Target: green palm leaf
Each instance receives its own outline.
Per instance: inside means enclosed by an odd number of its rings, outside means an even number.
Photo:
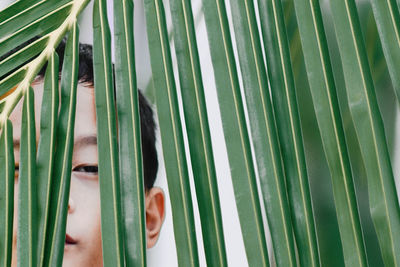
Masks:
[[[119,151],[122,201],[124,222],[125,254],[126,266],[146,266],[146,230],[143,174],[141,136],[137,86],[136,82],[134,48],[133,23],[133,0],[114,0],[115,50],[116,59],[115,66],[115,75],[118,107]]]
[[[244,113],[239,84],[235,63],[224,1],[220,0],[206,0],[203,4],[205,19],[209,41],[219,102],[226,143],[231,170],[232,179],[245,247],[248,261],[250,266],[269,266],[267,250],[258,194],[254,167]]]
[[[371,214],[379,241],[385,265],[390,266],[400,266],[400,260],[400,213],[394,180],[385,135],[383,123],[376,98],[375,91],[364,46],[359,20],[354,1],[336,1],[331,2],[335,28],[340,50],[344,75],[347,87],[347,93],[350,109],[355,126],[367,174]]]
[[[272,110],[268,88],[268,81],[262,53],[260,39],[257,28],[254,6],[251,1],[231,1],[233,23],[235,28],[235,34],[247,103],[252,135],[262,188],[265,205],[272,238],[277,266],[297,266],[294,242],[292,231],[293,231],[289,206],[285,184],[285,178],[281,162],[281,156],[275,121]],[[290,184],[295,177],[288,176],[289,185],[298,189],[298,182],[295,186]],[[280,121],[285,121],[289,115],[280,117]],[[291,139],[283,140],[281,144],[290,143]],[[295,130],[285,129],[281,131],[293,132]],[[267,47],[268,51],[272,51],[272,47]],[[277,111],[276,116],[283,115]],[[302,211],[301,216],[295,216],[302,218],[304,211]],[[281,87],[274,89],[283,91]],[[296,199],[302,201],[305,197]],[[306,253],[300,253],[302,257]],[[302,227],[308,225],[303,224]]]
[[[1,63],[2,75],[20,66],[18,70],[0,82],[1,88],[1,95],[8,93],[1,101],[3,106],[1,117],[0,126],[4,124],[5,120],[9,115],[21,97],[25,94],[30,83],[35,77],[45,62],[52,56],[55,48],[64,36],[65,32],[75,25],[77,16],[86,5],[89,0],[72,2],[72,6],[66,1],[60,1],[56,3],[50,1],[37,3],[26,9],[18,2],[1,13],[8,11],[14,7],[18,7],[9,12],[10,17],[2,22],[2,32],[5,41],[1,46],[1,51],[6,51],[10,43],[25,41],[27,37],[20,36],[18,31],[32,30],[40,26],[41,16],[49,12],[57,12],[58,7],[62,11],[71,10],[66,18],[65,13],[61,12],[58,17],[65,18],[59,26],[49,33],[49,27],[41,30],[36,29],[35,33],[47,34],[29,46],[18,50]],[[68,191],[70,172],[67,163],[71,161],[72,151],[71,139],[64,139],[64,137],[70,137],[73,130],[72,113],[68,113],[69,105],[75,104],[74,100],[61,108],[61,115],[70,115],[65,119],[61,119],[62,134],[59,135],[59,151],[56,157],[56,175],[60,180],[54,182],[53,204],[49,212],[46,204],[48,195],[41,197],[39,218],[34,218],[35,212],[30,215],[32,222],[25,220],[31,224],[30,228],[37,227],[33,224],[39,223],[41,233],[39,247],[41,251],[36,251],[38,243],[34,240],[30,241],[34,247],[18,245],[29,252],[18,254],[25,256],[18,259],[20,265],[29,266],[24,264],[36,265],[36,253],[39,253],[40,263],[46,265],[61,263],[64,247],[66,215],[66,206],[68,202]],[[33,207],[37,204],[36,200],[28,207],[23,206],[20,212],[28,215],[28,209],[37,211]],[[7,23],[16,23],[20,22],[21,27],[13,27],[7,30]],[[39,154],[39,165],[42,166],[46,152]],[[64,100],[68,99],[70,86],[66,85],[64,81],[62,86],[67,87],[68,92]],[[46,187],[46,183],[39,182],[40,190]],[[28,228],[23,223],[19,232],[27,232],[23,227]],[[28,244],[27,240],[20,239],[19,244]],[[27,194],[22,191],[20,196],[27,198]],[[57,83],[52,85],[58,87],[58,67],[57,70]],[[50,211],[51,215],[48,222],[46,219]],[[12,91],[9,90],[18,84],[17,88]],[[37,189],[29,189],[35,194]],[[32,239],[36,238],[34,234],[30,234]],[[72,83],[76,86],[76,77]],[[53,107],[53,119],[56,114]],[[68,61],[76,68],[76,64]],[[44,232],[48,233],[45,240]],[[21,154],[26,153],[21,148]],[[40,55],[32,60],[36,54]],[[33,229],[35,233],[40,229]],[[38,169],[45,172],[49,170]],[[52,130],[55,125],[53,120]],[[75,43],[78,40],[75,35]],[[76,57],[72,60],[77,62]],[[45,249],[47,255],[43,254]],[[50,176],[45,175],[44,179]],[[45,229],[46,224],[49,228]],[[35,173],[29,175],[35,176]],[[77,55],[75,48],[75,56]]]
[[[70,2],[60,7],[27,25],[21,28],[17,31],[1,40],[0,55],[2,55],[10,51],[17,46],[18,46],[36,36],[41,35],[46,35],[54,30],[59,27],[66,18],[71,12],[72,3]]]
[[[400,19],[399,10],[394,0],[378,1],[380,0],[373,0],[371,1],[381,40],[386,61],[387,61],[388,67],[394,88],[396,92],[397,96],[400,102]]]
[[[302,135],[294,81],[293,69],[291,61],[283,10],[280,1],[270,0],[269,1],[261,0],[259,3],[259,9],[269,76],[270,78],[271,90],[283,159],[288,191],[288,195],[291,206],[293,226],[296,239],[297,248],[299,252],[299,259],[302,266],[320,266],[317,240],[312,212],[312,207]]]
[[[93,57],[95,89],[95,99],[96,105],[98,149],[99,161],[99,176],[101,203],[101,219],[103,259],[104,266],[114,266],[118,267],[124,265],[124,257],[122,231],[120,187],[119,166],[117,138],[115,105],[113,84],[113,77],[111,57],[111,45],[110,32],[107,17],[106,2],[103,0],[97,0],[94,2],[93,15],[93,30],[94,38]]]
[[[43,1],[31,0],[20,0],[14,2],[4,9],[0,11],[0,21],[5,21],[28,9],[33,7],[36,3],[40,2],[44,2]]]
[[[21,48],[14,53],[23,55],[25,50],[30,52],[25,52],[24,61],[22,58],[10,56],[9,59],[13,58],[23,65],[0,81],[0,105],[4,105],[0,118],[0,128],[1,128],[15,106],[28,89],[30,84],[36,77],[40,70],[53,54],[53,52],[68,30],[72,28],[79,14],[86,6],[89,0],[73,0],[71,10],[69,14],[58,28],[44,36],[42,40],[47,40],[44,48],[37,57],[32,58],[36,52],[33,50]],[[19,30],[25,26],[38,20],[48,12],[52,12],[62,5],[69,5],[70,0],[55,1],[53,0],[44,0],[35,2],[24,0],[17,2],[0,12],[0,17],[4,17],[0,28],[2,33],[0,39],[6,38]],[[1,63],[0,68],[4,74],[9,71],[14,70],[17,64],[12,61],[3,66],[3,62],[9,62],[5,58]],[[30,7],[26,8],[25,2],[31,3]],[[10,91],[15,85],[19,85],[12,92]],[[26,54],[32,55],[30,59]],[[9,22],[12,26],[7,26]],[[4,44],[1,43],[0,48]]]
[[[195,29],[190,1],[184,0],[175,0],[170,2],[172,19],[173,19],[175,42],[175,49],[178,62],[180,82],[186,126],[192,162],[192,166],[202,226],[203,242],[208,266],[218,266],[222,267],[227,266],[225,247],[218,191],[217,179],[216,175],[209,127],[201,72],[195,33]]]
[[[145,0],[145,9],[149,42],[153,78],[157,107],[157,111],[161,135],[165,165],[172,208],[175,240],[177,248],[178,262],[179,266],[199,266],[196,237],[195,232],[192,203],[186,159],[178,105],[173,71],[163,6],[161,0]]]
[[[5,97],[7,96],[7,93],[11,93],[13,88],[22,82],[26,76],[27,72],[27,68],[26,67],[22,67],[6,78],[0,81],[0,95],[2,95],[2,97],[0,97],[0,105],[4,108],[6,101]],[[11,109],[13,108],[12,106]]]
[[[4,16],[4,20],[1,20],[0,25],[0,40],[13,33],[17,31],[21,28],[33,22],[38,20],[42,17],[61,6],[69,2],[74,1],[75,3],[83,1],[79,0],[50,0],[30,1],[22,0],[15,3],[4,10],[0,13],[0,17]],[[24,4],[29,1],[30,5],[28,7]]]
[[[55,52],[50,58],[45,77],[44,86],[44,91],[42,101],[40,133],[40,138],[37,155],[37,176],[36,176],[38,192],[42,192],[38,196],[39,237],[38,244],[38,260],[39,266],[43,266],[44,262],[46,243],[46,234],[48,231],[47,226],[49,221],[50,211],[50,205],[51,201],[50,194],[52,188],[51,184],[54,171],[54,162],[56,134],[58,109],[59,105],[59,81],[59,61],[58,56]]]
[[[51,193],[50,216],[47,222],[45,251],[44,266],[61,266],[63,259],[63,255],[65,243],[65,236],[68,207],[70,183],[72,166],[72,156],[74,141],[74,133],[77,83],[78,73],[78,64],[79,48],[78,44],[79,29],[75,22],[69,34],[64,57],[63,69],[61,79],[61,105],[57,125],[57,150],[55,155],[54,170],[51,183],[50,185],[52,189]]]
[[[310,1],[297,1],[295,5],[303,48],[304,53],[310,86],[326,157],[330,168],[337,213],[339,221],[339,228],[341,235],[344,257],[346,266],[367,266],[367,262],[357,204],[351,169],[337,96],[334,79],[327,46],[320,8],[318,2],[311,3]]]
[[[233,26],[228,22],[224,0],[203,0],[203,7],[237,207],[249,266],[269,266],[269,262],[255,171],[257,165],[277,266],[296,266],[297,256],[301,266],[319,266],[319,261],[302,139],[292,71],[303,69],[302,63],[292,68],[288,47],[295,48],[294,60],[301,63],[300,36],[320,133],[331,174],[346,266],[367,266],[366,258],[345,136],[333,77],[319,1],[293,1],[284,14],[282,7],[285,2],[274,0],[244,1],[234,0],[229,3],[233,16]],[[21,162],[19,187],[18,266],[62,266],[71,171],[78,69],[78,37],[77,16],[90,0],[18,0],[0,12],[0,56],[9,55],[0,62],[0,238],[0,266],[9,266],[11,262],[13,231],[14,160],[12,150],[12,128],[8,117],[18,102],[24,97],[21,142]],[[170,2],[174,32],[168,37],[162,0],[145,0],[145,8],[160,129],[171,201],[179,266],[199,266],[199,262],[183,130],[187,130],[207,264],[211,266],[226,266],[227,262],[213,155],[201,71],[191,2],[187,0],[174,0]],[[115,101],[111,52],[111,36],[107,22],[106,0],[94,0],[94,50],[95,92],[99,150],[99,165],[104,266],[146,266],[146,231],[140,122],[135,66],[133,26],[133,0],[114,0],[116,100]],[[342,61],[349,102],[367,172],[371,212],[384,261],[387,266],[400,266],[400,214],[383,124],[377,103],[354,0],[331,0],[331,4]],[[400,96],[400,72],[399,9],[394,0],[372,0],[372,6],[393,85]],[[47,62],[47,68],[41,115],[41,139],[36,153],[34,98],[31,83]],[[169,44],[174,37],[186,128],[182,129]],[[64,62],[61,84],[61,107],[58,106],[58,58],[54,50],[68,31],[69,36]],[[288,45],[283,13],[291,23],[288,32],[296,37]],[[242,76],[236,69],[234,50],[236,45]],[[254,155],[250,144],[247,122],[251,127]],[[299,28],[290,12],[295,5]],[[264,38],[266,65],[264,61],[260,32]],[[236,41],[231,40],[230,29],[234,26]],[[377,76],[385,77],[386,70],[381,67]],[[308,83],[301,75],[295,79],[302,84]],[[240,97],[246,94],[247,112]],[[368,253],[374,245],[365,240]],[[19,46],[34,37],[38,37],[28,45]],[[274,110],[270,101],[269,84],[271,88]],[[339,86],[342,77],[340,72],[336,77]],[[366,227],[366,239],[371,234]]]
[[[19,193],[18,202],[18,229],[17,233],[18,265],[20,267],[24,266],[28,267],[32,267],[36,266],[37,254],[37,203],[36,162],[36,135],[34,109],[34,93],[31,87],[27,91],[24,100],[23,107],[21,133],[20,148],[20,155],[19,180],[18,189]]]
[[[45,49],[47,45],[49,40],[49,36],[45,36],[41,38],[18,51],[7,58],[0,62],[0,76],[3,76],[17,68],[19,66],[26,62],[30,59],[39,54]]]
[[[0,197],[0,237],[1,235],[0,244],[0,266],[3,267],[11,266],[12,245],[13,237],[14,191],[14,171],[15,173],[13,146],[13,133],[11,121],[7,121],[3,129],[0,140],[0,166],[2,166],[0,173],[0,193],[2,197]]]

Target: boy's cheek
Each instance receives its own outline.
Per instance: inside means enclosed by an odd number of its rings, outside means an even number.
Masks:
[[[71,182],[70,201],[71,209],[68,215],[68,221],[67,230],[71,231],[71,234],[80,235],[75,238],[82,239],[82,241],[86,243],[87,241],[91,242],[91,240],[96,241],[101,233],[100,210],[100,197],[98,181],[87,180],[85,179],[79,179],[73,174]]]
[[[78,241],[76,248],[66,253],[64,261],[63,267],[96,266],[102,266],[102,256],[101,233],[100,211],[93,202],[87,202],[83,205],[76,208],[76,211],[68,216],[67,229]]]

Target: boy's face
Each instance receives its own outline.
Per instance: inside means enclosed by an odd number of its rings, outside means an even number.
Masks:
[[[71,182],[66,234],[66,241],[64,253],[63,267],[96,266],[102,266],[101,230],[100,217],[100,193],[97,169],[98,164],[97,147],[97,134],[94,95],[93,87],[79,83],[77,91],[76,119],[75,124]],[[147,246],[152,247],[157,240],[164,216],[164,198],[162,190],[156,187],[149,190],[146,194]],[[32,85],[35,92],[35,107],[37,136],[39,140],[40,109],[43,90],[43,81],[40,80]],[[11,116],[14,129],[14,143],[19,143],[21,131],[22,100]],[[18,188],[16,178],[15,195],[14,222],[17,222],[17,210]],[[16,266],[16,228],[14,224],[13,266]],[[19,147],[15,146],[15,162],[19,165]],[[15,176],[18,177],[18,171]]]

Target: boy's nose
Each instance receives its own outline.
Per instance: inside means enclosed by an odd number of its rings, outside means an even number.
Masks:
[[[68,213],[70,213],[74,212],[75,208],[75,206],[74,202],[72,198],[69,198],[68,207]]]

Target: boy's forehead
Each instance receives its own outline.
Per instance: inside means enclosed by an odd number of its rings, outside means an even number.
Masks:
[[[96,136],[97,131],[96,126],[95,101],[93,87],[82,83],[78,83],[76,108],[75,127],[75,133],[74,131],[75,138],[79,136]],[[31,85],[34,90],[35,98],[35,111],[36,133],[37,139],[39,136],[41,107],[43,94],[43,80],[39,80]],[[13,135],[15,140],[19,140],[21,133],[22,113],[23,101],[21,100],[16,107],[10,116],[10,120],[12,121],[14,131]],[[61,105],[61,98],[59,102]]]

